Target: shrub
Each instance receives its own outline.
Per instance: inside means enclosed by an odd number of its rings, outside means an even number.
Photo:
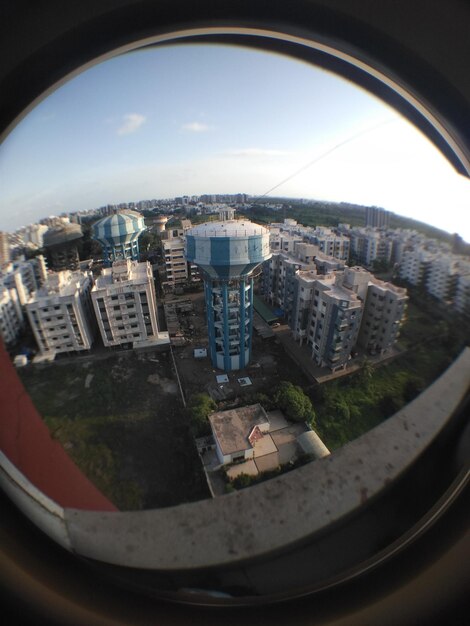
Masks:
[[[303,391],[300,387],[286,381],[282,381],[279,389],[275,397],[275,402],[290,420],[300,422],[305,421],[309,423],[314,423],[315,417],[315,413],[310,399]]]

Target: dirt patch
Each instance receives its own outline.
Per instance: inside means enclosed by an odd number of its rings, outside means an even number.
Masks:
[[[146,356],[129,354],[124,357],[115,354],[106,359],[92,360],[85,369],[81,363],[64,363],[59,366],[53,364],[40,368],[24,368],[21,377],[34,402],[57,440],[61,442],[74,460],[96,485],[121,509],[164,507],[210,497],[202,467],[177,390],[169,353],[159,354],[146,353]],[[84,383],[92,377],[92,383],[87,387]]]

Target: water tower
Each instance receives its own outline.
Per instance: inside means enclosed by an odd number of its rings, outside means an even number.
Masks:
[[[146,228],[143,217],[139,213],[132,211],[127,211],[118,213],[105,217],[94,224],[92,228],[93,236],[103,247],[103,255],[105,264],[110,265],[116,260],[122,260],[129,259],[139,261],[139,248],[138,239],[141,234]]]
[[[79,255],[77,246],[78,242],[83,236],[82,230],[80,225],[71,223],[64,223],[59,226],[52,227],[47,230],[43,237],[43,244],[47,252],[49,268],[57,272],[65,270],[70,270],[75,271],[79,269]]]
[[[160,234],[165,231],[165,226],[168,221],[168,217],[160,215],[153,218],[153,224],[154,222],[156,232]]]
[[[269,230],[247,220],[229,220],[205,223],[194,227],[186,232],[185,252],[187,261],[196,264],[202,271],[204,281],[207,319],[210,351],[213,365],[226,371],[242,369],[249,363],[251,352],[253,309],[253,272],[260,264],[271,257],[269,242]]]

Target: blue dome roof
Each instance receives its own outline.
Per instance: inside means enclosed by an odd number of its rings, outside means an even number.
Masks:
[[[93,225],[93,237],[99,241],[103,246],[111,247],[132,242],[137,239],[142,232],[146,229],[143,217],[137,213],[131,212],[126,213],[119,213],[111,215],[100,220]]]

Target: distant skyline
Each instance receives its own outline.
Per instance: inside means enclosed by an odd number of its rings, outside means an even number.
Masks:
[[[202,44],[169,46],[132,52],[99,64],[63,85],[25,117],[0,146],[0,229],[10,231],[50,215],[95,208],[106,204],[189,195],[244,192],[257,197],[300,170],[305,169],[274,190],[272,195],[375,205],[458,234],[470,242],[470,181],[458,175],[435,147],[416,129],[385,104],[354,85],[323,70],[279,55],[238,47]]]

